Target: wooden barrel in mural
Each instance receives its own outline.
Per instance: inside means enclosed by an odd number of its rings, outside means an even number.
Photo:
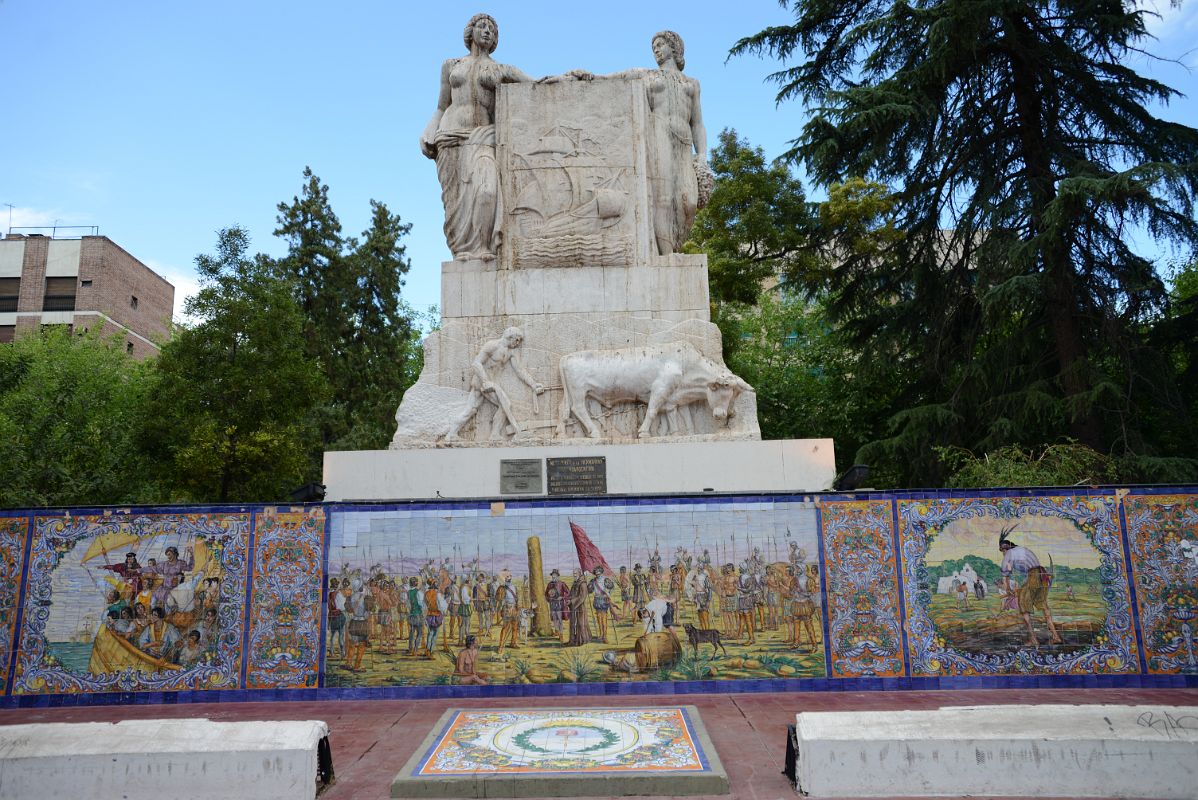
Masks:
[[[677,637],[667,632],[656,632],[643,635],[636,640],[635,647],[635,656],[638,670],[643,672],[657,669],[661,667],[673,665],[681,655],[681,645]]]

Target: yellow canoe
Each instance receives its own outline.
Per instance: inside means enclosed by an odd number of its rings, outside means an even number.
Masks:
[[[180,670],[180,666],[169,661],[146,653],[105,626],[101,626],[95,638],[89,663],[89,672],[94,675],[109,674],[132,668],[139,672],[151,673],[167,670]]]

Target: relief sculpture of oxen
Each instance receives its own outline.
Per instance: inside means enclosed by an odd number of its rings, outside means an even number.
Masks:
[[[556,435],[563,438],[571,413],[578,420],[590,438],[601,438],[601,431],[588,412],[587,401],[590,397],[606,407],[623,402],[638,402],[647,404],[645,418],[638,431],[639,438],[651,437],[655,421],[664,413],[671,432],[679,432],[680,420],[689,421],[679,410],[691,404],[705,402],[716,422],[727,425],[734,415],[734,405],[740,393],[753,390],[750,386],[723,366],[702,355],[689,342],[607,350],[592,350],[575,352],[562,357],[559,366],[563,392]]]

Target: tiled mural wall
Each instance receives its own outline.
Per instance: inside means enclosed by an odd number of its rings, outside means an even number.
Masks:
[[[5,705],[311,697],[665,692],[959,687],[971,685],[1198,685],[1198,493],[1111,490],[1096,492],[895,493],[864,496],[768,496],[376,505],[31,512],[0,512],[0,645]]]

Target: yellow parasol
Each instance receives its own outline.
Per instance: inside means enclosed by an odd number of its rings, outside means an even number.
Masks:
[[[150,538],[145,536],[141,536],[127,529],[123,529],[116,531],[102,534],[93,539],[80,563],[85,563],[92,559],[106,554],[111,551],[125,548],[139,542],[144,538]],[[156,533],[151,535],[161,535]]]

